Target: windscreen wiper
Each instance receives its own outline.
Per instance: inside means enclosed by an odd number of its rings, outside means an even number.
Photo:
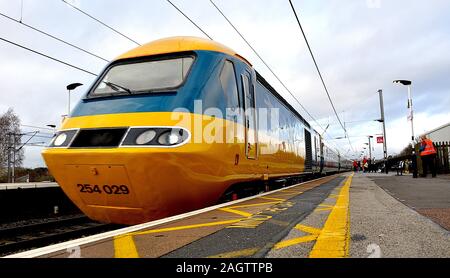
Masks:
[[[116,91],[120,91],[120,89],[124,90],[125,91],[131,95],[132,93],[133,95],[133,91],[132,91],[129,89],[120,85],[110,82],[103,81],[103,83],[104,83],[109,87]]]

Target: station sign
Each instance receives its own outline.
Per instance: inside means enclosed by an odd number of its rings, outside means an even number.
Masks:
[[[384,143],[384,138],[382,135],[381,137],[377,137],[377,143],[380,144]]]

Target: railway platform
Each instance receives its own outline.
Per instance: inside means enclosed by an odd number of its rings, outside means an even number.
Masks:
[[[40,182],[38,183],[0,183],[0,191],[12,190],[23,189],[31,189],[48,188],[52,188],[59,187],[58,183],[52,182]]]
[[[450,257],[450,178],[444,175],[434,179],[414,179],[410,176],[360,173],[346,173],[327,177],[240,200],[144,224],[92,236],[9,256],[9,258],[26,258],[30,257],[51,258],[81,257],[86,258],[269,258],[336,258],[352,257],[356,258],[377,257]]]

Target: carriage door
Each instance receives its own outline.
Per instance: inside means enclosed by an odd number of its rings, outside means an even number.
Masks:
[[[256,108],[254,87],[252,84],[251,76],[249,72],[246,71],[245,73],[241,75],[242,79],[243,90],[244,96],[245,122],[246,136],[246,155],[248,159],[256,159],[258,154],[257,153],[257,138],[256,115]]]

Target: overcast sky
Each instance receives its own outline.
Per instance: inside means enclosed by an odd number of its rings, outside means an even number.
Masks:
[[[386,114],[388,154],[398,153],[408,144],[410,137],[410,125],[407,121],[407,88],[392,84],[393,79],[409,79],[413,81],[414,119],[416,135],[450,122],[450,91],[448,82],[450,74],[450,1],[444,0],[421,1],[417,0],[293,0],[303,26],[335,105],[347,127],[354,151],[360,153],[368,139],[364,136],[381,134],[381,125],[373,120],[380,118],[378,90],[383,88]],[[313,116],[325,127],[330,124],[327,138],[340,137],[344,135],[333,113],[289,4],[288,0],[214,0],[217,4]],[[62,115],[67,113],[67,98],[66,85],[75,82],[87,84],[73,93],[72,102],[78,101],[93,80],[92,76],[47,59],[0,41],[0,114],[12,106],[24,125],[44,127],[49,124],[60,124]],[[0,0],[0,12],[16,19],[22,16],[24,22],[86,49],[108,59],[113,59],[136,45],[69,7],[60,0],[24,0],[22,13],[20,0]],[[171,36],[187,35],[206,37],[164,0],[71,0],[74,4],[141,43]],[[252,62],[254,66],[312,125],[316,126],[277,80],[207,0],[172,0],[189,16],[217,41],[229,46]],[[105,62],[62,44],[0,16],[0,37],[10,40],[97,73],[103,69]],[[25,165],[30,167],[45,166],[40,154],[42,148],[27,147]],[[343,154],[354,155],[348,141],[340,139],[331,141]],[[382,158],[382,146],[374,142],[374,157]],[[46,137],[50,131],[41,130],[41,136]],[[44,142],[47,138],[36,138],[34,142]],[[24,132],[36,129],[23,127]]]

